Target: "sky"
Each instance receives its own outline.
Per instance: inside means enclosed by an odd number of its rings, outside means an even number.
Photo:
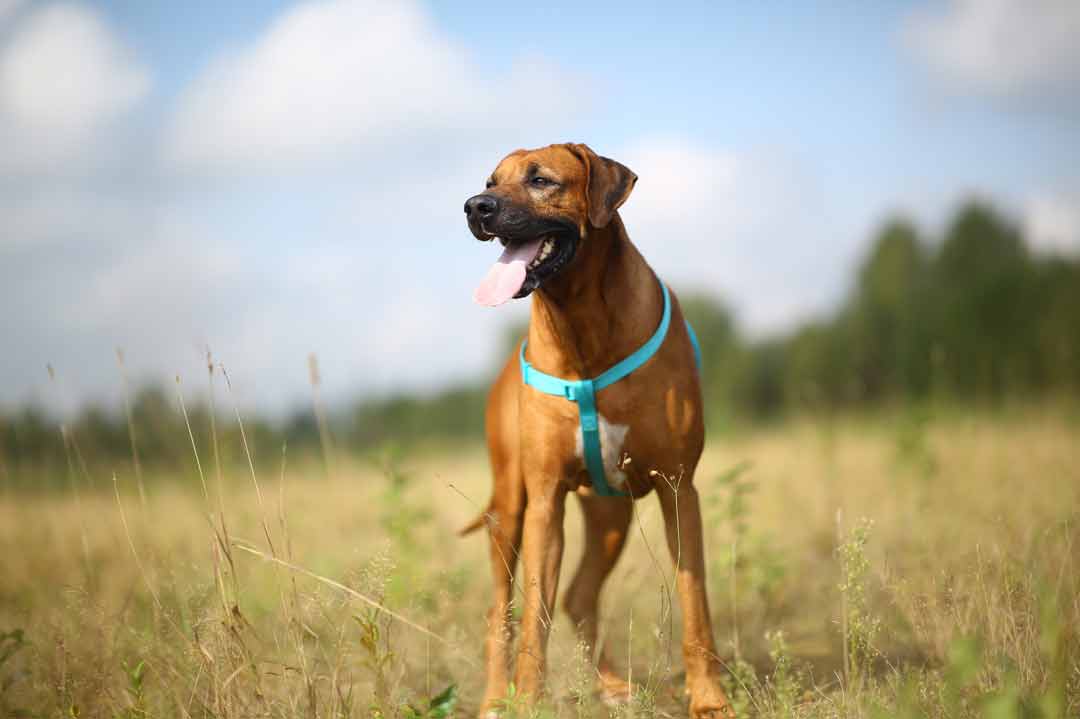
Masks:
[[[515,3],[346,0],[191,2],[0,0],[0,406],[32,401],[67,412],[85,401],[115,403],[122,388],[115,352],[122,347],[131,380],[204,385],[206,347],[228,369],[241,404],[270,414],[287,411],[309,397],[307,356],[318,354],[325,395],[333,401],[401,390],[430,390],[491,371],[504,328],[527,317],[527,301],[493,310],[473,305],[471,293],[499,252],[467,233],[461,208],[502,156],[516,148],[576,140],[631,167],[641,179],[621,213],[632,238],[662,277],[677,289],[709,291],[726,302],[751,336],[779,332],[836,306],[881,222],[900,212],[933,236],[960,202],[978,196],[1008,212],[1040,253],[1080,254],[1080,4],[1074,0],[956,0],[952,2],[782,3]]]

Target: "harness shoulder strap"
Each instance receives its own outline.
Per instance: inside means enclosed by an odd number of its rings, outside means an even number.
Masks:
[[[645,344],[632,354],[603,373],[594,380],[597,389],[602,389],[620,380],[642,366],[657,352],[664,342],[670,323],[671,310],[669,293],[665,284],[660,282],[664,302],[661,320],[656,331]]]
[[[656,331],[645,344],[629,356],[594,379],[571,381],[546,374],[532,367],[525,358],[527,339],[521,343],[519,360],[523,383],[545,394],[564,397],[578,405],[583,444],[584,460],[596,494],[602,496],[627,496],[626,492],[611,487],[607,482],[604,469],[595,392],[616,383],[645,364],[661,347],[669,330],[671,312],[669,292],[665,284],[660,282],[664,303],[660,324]],[[701,354],[697,337],[687,321],[686,326],[694,350],[696,363],[700,372],[701,364]]]

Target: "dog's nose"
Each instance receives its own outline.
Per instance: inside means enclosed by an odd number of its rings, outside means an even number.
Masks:
[[[481,194],[468,199],[464,206],[464,212],[468,218],[485,219],[495,214],[498,210],[499,206],[498,199],[492,195]]]

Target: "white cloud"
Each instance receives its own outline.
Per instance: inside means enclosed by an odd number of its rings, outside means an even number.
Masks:
[[[77,188],[49,182],[34,183],[32,191],[0,196],[0,215],[4,220],[4,231],[0,236],[0,249],[23,248],[33,246],[51,247],[59,250],[70,249],[71,245],[89,236],[119,238],[137,237],[146,213],[139,208],[135,199],[82,187]]]
[[[811,312],[827,310],[843,286],[843,277],[856,253],[858,234],[838,229],[838,222],[823,198],[819,180],[791,156],[772,151],[730,151],[702,147],[678,138],[655,138],[637,143],[614,155],[640,175],[635,190],[621,212],[631,238],[666,281],[686,287],[704,287],[732,302],[742,323],[756,332],[783,329]]]
[[[570,79],[536,58],[520,63],[503,72],[475,66],[464,48],[442,33],[419,6],[408,0],[388,4],[371,0],[328,0],[303,3],[282,14],[260,38],[217,59],[198,77],[180,101],[165,149],[167,159],[181,166],[263,168],[332,157],[343,149],[376,148],[394,138],[431,137],[434,132],[526,126],[541,119],[549,126],[581,104]]]
[[[953,0],[944,7],[920,8],[909,16],[902,33],[904,43],[949,85],[957,89],[999,98],[1063,98],[1073,100],[1080,84],[1080,3],[1075,0]]]
[[[1080,252],[1080,192],[1059,192],[1040,195],[1033,197],[1027,202],[1023,212],[1023,224],[1026,237],[1033,247],[1039,250],[1053,253],[1074,254]]]
[[[173,221],[153,231],[144,244],[127,250],[113,261],[94,269],[82,301],[72,307],[69,316],[72,330],[94,332],[135,331],[144,341],[158,333],[197,341],[206,328],[208,315],[217,302],[228,298],[225,290],[236,284],[243,264],[234,248],[225,243],[213,242],[194,228]]]
[[[40,7],[17,23],[0,52],[0,134],[0,170],[16,168],[54,166],[84,153],[94,133],[133,107],[149,88],[149,76],[94,11],[76,4],[54,4]]]

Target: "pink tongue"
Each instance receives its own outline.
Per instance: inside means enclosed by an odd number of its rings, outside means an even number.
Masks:
[[[521,289],[526,277],[526,267],[537,255],[541,245],[542,237],[529,242],[506,247],[500,258],[491,268],[474,293],[474,301],[482,305],[493,307],[503,304],[510,299]]]

